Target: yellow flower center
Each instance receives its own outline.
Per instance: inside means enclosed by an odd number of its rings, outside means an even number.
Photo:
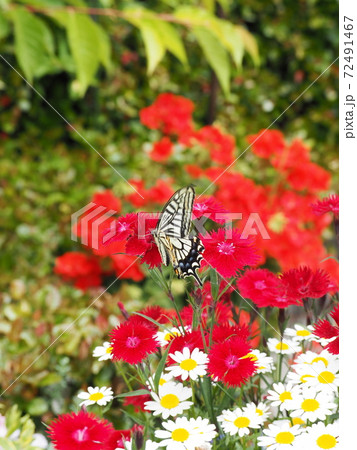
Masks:
[[[264,366],[260,366],[259,365],[258,370],[262,370],[267,368]]]
[[[331,383],[335,380],[335,376],[332,372],[326,371],[324,371],[320,373],[318,377],[318,381],[323,384],[327,384]]]
[[[98,393],[94,393],[90,395],[89,400],[95,401],[96,402],[100,400],[104,397],[103,393],[99,392]]]
[[[277,443],[282,444],[290,444],[295,440],[295,436],[290,432],[280,432],[276,435],[275,439]]]
[[[168,394],[164,396],[163,396],[160,401],[161,406],[166,409],[171,409],[177,407],[179,404],[179,399],[176,395],[172,394]]]
[[[290,392],[286,391],[285,391],[279,395],[279,398],[281,402],[283,402],[287,400],[292,400],[292,397]]]
[[[311,364],[313,364],[313,363],[321,361],[324,362],[324,363],[327,368],[328,364],[328,360],[325,358],[320,356],[315,358],[311,361]]]
[[[319,437],[316,441],[317,446],[322,449],[330,449],[336,447],[337,441],[335,437],[331,435],[327,434],[326,434],[319,436]]]
[[[179,442],[183,442],[187,440],[189,437],[189,433],[186,429],[180,428],[177,429],[173,431],[171,436],[172,440]]]
[[[302,330],[298,330],[296,334],[297,336],[306,337],[304,336],[309,336],[311,334],[310,331],[304,329]]]
[[[260,416],[262,416],[263,415],[263,411],[262,410],[257,408],[256,411],[256,413]]]
[[[285,350],[287,350],[289,348],[288,344],[281,342],[280,342],[276,345],[276,349],[280,351]]]
[[[106,349],[106,353],[111,354],[112,352],[113,347],[109,347]]]
[[[161,386],[165,384],[166,382],[167,381],[163,378],[160,378],[159,385]]]
[[[303,425],[305,423],[301,418],[297,417],[293,418],[292,419],[293,426],[296,425]]]
[[[258,357],[255,355],[251,353],[248,353],[248,354],[242,357],[241,359],[245,359],[249,358],[252,362],[253,360],[253,362],[258,360]]]
[[[197,362],[194,360],[190,358],[189,359],[183,360],[180,364],[180,368],[187,371],[190,371],[196,368],[197,366]]]
[[[318,401],[315,399],[307,399],[302,402],[301,407],[304,411],[309,412],[316,411],[319,407],[320,406]]]
[[[164,340],[166,341],[170,341],[173,338],[179,335],[179,333],[177,332],[170,332],[172,333],[168,333],[164,336]]]
[[[313,376],[311,375],[305,375],[301,376],[300,380],[302,383],[306,383],[307,381],[306,377],[307,378],[312,377],[313,379]]]
[[[232,423],[238,428],[244,428],[249,426],[250,422],[250,420],[246,417],[239,417]]]
[[[268,221],[268,225],[269,229],[277,233],[279,233],[283,231],[288,220],[285,215],[281,212],[278,212],[270,217]]]

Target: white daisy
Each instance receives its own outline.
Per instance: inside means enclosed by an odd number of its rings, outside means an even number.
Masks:
[[[293,450],[305,450],[338,449],[340,448],[339,441],[339,430],[338,423],[336,422],[326,425],[322,422],[318,422],[317,424],[314,424],[310,427],[306,428],[304,433],[297,437],[296,441],[296,445]]]
[[[324,392],[320,392],[311,386],[310,388],[304,388],[300,394],[290,403],[290,413],[291,417],[298,417],[304,421],[309,420],[312,422],[316,422],[318,420],[325,420],[327,416],[332,414],[336,408],[336,405],[333,401],[333,397]]]
[[[279,424],[277,420],[267,428],[262,431],[264,436],[258,436],[258,446],[267,447],[271,450],[293,450],[295,449],[294,445],[297,439],[297,436],[303,431],[299,425],[295,425],[291,427],[289,421],[282,421]]]
[[[99,359],[97,360],[101,361],[111,359],[113,358],[112,349],[110,342],[104,342],[102,346],[97,346],[93,351],[93,357],[98,357]]]
[[[333,363],[338,362],[338,355],[334,355],[330,353],[326,350],[322,350],[321,353],[317,353],[310,351],[308,351],[297,356],[295,360],[294,361],[293,367],[298,364],[312,364],[316,362],[322,361],[325,365],[325,367],[328,367],[330,363]]]
[[[96,403],[101,406],[104,406],[114,398],[112,388],[102,387],[101,388],[97,387],[88,387],[88,392],[82,392],[78,394],[78,398],[85,400],[78,405],[80,406],[84,405],[88,406]]]
[[[236,433],[240,437],[247,435],[251,432],[251,428],[259,428],[262,422],[261,418],[256,412],[250,408],[243,410],[239,407],[232,411],[228,410],[223,410],[221,415],[216,418],[221,424],[223,431],[232,435],[236,435]]]
[[[186,401],[187,399],[192,397],[192,389],[177,383],[172,382],[168,382],[159,387],[159,395],[151,391],[151,395],[154,401],[147,401],[145,404],[145,409],[153,412],[154,416],[160,415],[166,420],[169,416],[175,416],[183,413],[183,411],[189,409],[193,405],[193,401]]]
[[[268,393],[267,400],[271,402],[271,406],[279,406],[282,411],[290,409],[290,405],[292,401],[300,394],[301,390],[300,386],[294,386],[291,382],[286,385],[280,382],[273,384],[273,390],[269,390]]]
[[[215,430],[215,426],[208,423],[208,419],[204,419],[200,418],[196,419],[191,418],[190,420],[184,417],[179,417],[174,421],[170,420],[161,424],[165,430],[155,430],[155,437],[163,440],[159,443],[160,447],[165,447],[169,450],[191,450],[201,446],[211,441],[217,434]]]
[[[301,347],[298,343],[294,341],[289,339],[285,339],[279,340],[275,338],[269,338],[267,342],[268,347],[270,351],[271,352],[280,354],[293,354],[301,351]]]
[[[207,372],[206,370],[208,361],[208,356],[203,352],[196,348],[191,352],[189,348],[185,347],[182,352],[177,351],[173,354],[169,354],[171,358],[179,364],[167,367],[167,371],[171,372],[172,376],[177,377],[181,376],[182,380],[186,380],[188,378],[195,380],[200,376],[204,376]]]
[[[301,326],[301,325],[296,324],[295,323],[294,328],[286,328],[283,334],[293,339],[293,341],[299,342],[304,341],[310,341],[314,338],[312,332],[314,328],[311,324],[306,327]]]
[[[268,357],[266,353],[262,352],[261,352],[257,349],[252,350],[252,351],[242,358],[249,358],[256,363],[257,369],[256,374],[262,373],[271,373],[275,368],[273,358],[269,356]]]
[[[173,377],[171,373],[162,373],[160,377],[159,383],[159,387],[170,381],[172,381]],[[153,375],[154,376],[149,377],[146,383],[150,390],[153,390],[154,388],[154,380],[155,376]]]
[[[339,383],[338,364],[337,362],[329,363],[327,368],[324,361],[321,360],[311,364],[295,364],[291,367],[295,370],[288,373],[288,378],[294,383],[300,383],[306,386],[313,386],[322,391],[337,391]]]
[[[247,404],[242,408],[244,413],[245,412],[255,412],[258,416],[260,420],[260,424],[263,424],[270,414],[270,410],[268,406],[262,402],[259,402],[257,406],[256,404],[252,402]]]
[[[160,342],[161,347],[165,347],[174,337],[181,336],[184,334],[182,327],[177,328],[177,327],[170,328],[172,329],[157,332],[156,335],[156,340]],[[184,328],[185,331],[191,331],[190,327],[186,326]]]

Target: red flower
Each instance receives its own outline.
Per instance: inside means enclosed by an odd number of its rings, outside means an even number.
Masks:
[[[162,205],[160,204],[166,203],[167,199],[171,197],[172,196],[174,192],[171,186],[172,181],[169,179],[166,181],[159,179],[154,186],[151,187],[147,192],[147,197],[150,203],[154,203]]]
[[[167,160],[171,155],[173,151],[173,145],[169,138],[165,136],[159,141],[154,143],[149,155],[151,159],[157,162],[163,162]]]
[[[312,162],[308,162],[295,167],[291,169],[287,176],[287,180],[294,189],[298,190],[302,190],[307,189],[311,192],[315,192],[327,190],[330,184],[331,179],[331,175],[324,169],[316,164]]]
[[[319,337],[327,339],[336,338],[328,344],[326,348],[330,353],[335,354],[339,354],[339,306],[336,306],[330,314],[330,318],[337,324],[334,327],[328,319],[318,321],[314,327],[314,334]]]
[[[151,396],[152,395],[149,394],[145,395],[140,395],[127,397],[126,396],[122,406],[126,406],[133,405],[134,409],[135,414],[136,413],[146,410],[144,409],[145,403],[146,402],[152,400]],[[145,387],[142,388],[145,389]]]
[[[250,335],[249,329],[247,325],[239,325],[237,324],[232,326],[222,325],[218,325],[214,326],[212,336],[213,342],[218,343],[224,342],[234,338],[239,337],[244,340],[248,339]]]
[[[204,216],[216,222],[221,224],[225,223],[224,217],[221,216],[229,212],[223,207],[221,203],[217,201],[214,197],[209,197],[195,202],[193,208],[193,219],[199,219]]]
[[[187,332],[180,336],[175,337],[170,340],[171,344],[169,352],[173,354],[177,351],[183,352],[182,351],[184,347],[188,347],[192,352],[196,347],[203,351],[205,350],[205,345],[203,341],[202,334],[200,330],[193,330],[195,331]],[[177,363],[169,356],[167,361],[168,365]],[[208,339],[205,334],[206,344]]]
[[[100,277],[101,269],[99,263],[95,257],[78,252],[68,252],[56,258],[54,272],[57,274],[61,275],[64,280],[75,280],[75,286],[83,290],[85,290],[90,287],[96,287],[101,285],[101,275]]]
[[[330,288],[330,279],[327,273],[323,270],[319,269],[314,272],[311,268],[305,266],[298,269],[292,269],[282,274],[280,278],[282,288],[286,293],[287,297],[292,300],[301,300],[305,298],[320,298],[329,292]]]
[[[205,236],[201,236],[202,241],[205,248],[203,255],[203,259],[202,266],[206,265],[210,265],[214,268],[224,277],[230,277],[236,275],[237,271],[242,269],[248,265],[254,265],[259,261],[259,257],[253,243],[254,242],[252,238],[243,239],[236,229],[231,230],[232,236],[228,238],[225,237],[226,230],[220,228],[217,232],[213,232]]]
[[[112,426],[108,421],[96,417],[93,413],[89,413],[81,410],[79,413],[73,413],[64,414],[52,421],[47,432],[56,450],[102,450],[104,442],[107,440],[108,436],[113,430]]]
[[[130,255],[134,255],[138,256],[142,254],[141,263],[147,263],[150,268],[158,266],[162,263],[161,257],[153,237],[151,230],[154,229],[157,223],[158,219],[145,213],[137,213],[137,220],[133,227],[133,233],[126,242],[126,253]]]
[[[105,443],[105,447],[101,450],[110,450],[125,449],[125,442],[129,441],[131,439],[132,429],[128,429],[130,430],[114,430],[110,436]]]
[[[103,234],[103,243],[105,241],[105,246],[113,242],[126,240],[134,231],[134,225],[137,221],[137,214],[131,213],[124,216],[118,218],[115,223],[115,234],[111,237],[106,239],[104,238],[112,230],[106,229]]]
[[[218,301],[215,306],[214,315],[214,319],[215,323],[227,324],[232,317],[231,305],[226,302],[222,301]],[[210,316],[211,318],[211,313],[210,308],[213,307],[213,301],[211,295],[208,295],[203,302],[201,308],[201,322],[204,328],[205,327]],[[183,308],[180,313],[182,319],[185,324],[192,326],[193,314],[194,316],[193,307],[190,305]]]
[[[137,282],[143,280],[145,276],[141,269],[138,260],[136,263],[137,257],[129,255],[121,254],[116,255],[112,255],[111,257],[116,275],[122,279],[130,279]]]
[[[218,163],[227,165],[233,162],[233,154],[235,146],[235,141],[233,136],[222,133],[216,126],[205,126],[199,130],[181,138],[180,142],[186,145],[191,146],[197,141],[199,145],[209,150],[211,159]]]
[[[255,135],[250,135],[246,138],[251,145],[251,149],[253,153],[260,157],[264,158],[268,158],[273,155],[281,155],[285,147],[284,136],[280,131],[276,130],[268,130],[264,129]]]
[[[183,133],[190,132],[192,128],[192,114],[194,109],[194,105],[192,101],[181,96],[178,96],[171,93],[164,93],[159,95],[155,101],[151,106],[144,108],[140,111],[140,121],[150,129],[160,129],[165,134],[175,134],[179,135]]]
[[[279,281],[278,277],[267,269],[256,269],[247,271],[245,273],[237,282],[241,295],[245,298],[249,298],[259,307],[272,306],[278,294],[278,287]]]
[[[111,190],[103,190],[105,191],[98,192],[93,195],[92,202],[96,203],[99,206],[103,206],[108,209],[111,210],[115,210],[116,212],[120,212],[121,210],[121,203],[119,199],[115,196]]]
[[[166,310],[159,306],[149,306],[144,309],[137,312],[141,314],[151,318],[160,324],[164,324],[169,322],[172,315],[172,311]],[[129,320],[133,323],[141,324],[153,329],[156,331],[158,328],[154,323],[143,317],[138,315],[132,315]]]
[[[215,344],[210,348],[209,357],[208,370],[212,378],[216,378],[223,383],[233,387],[239,386],[247,381],[248,378],[253,375],[256,369],[255,363],[249,358],[243,358],[251,351],[249,344],[238,336],[227,341]]]
[[[112,348],[113,360],[122,360],[130,364],[138,364],[150,354],[154,353],[156,351],[159,344],[154,337],[154,331],[146,326],[128,321],[125,323],[120,325],[113,330],[110,335],[110,339],[113,349]]]
[[[333,194],[329,196],[314,204],[311,204],[311,207],[314,214],[319,216],[328,212],[332,212],[335,216],[337,219],[339,216],[339,197],[337,194]]]

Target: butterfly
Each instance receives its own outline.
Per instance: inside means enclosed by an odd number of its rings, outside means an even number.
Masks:
[[[167,267],[171,262],[176,274],[180,278],[184,278],[192,275],[201,287],[202,283],[195,271],[200,267],[204,247],[198,236],[190,236],[191,220],[193,206],[195,195],[194,187],[190,186],[182,188],[175,192],[163,208],[160,218],[155,229],[152,231],[154,239],[159,251],[163,264]]]

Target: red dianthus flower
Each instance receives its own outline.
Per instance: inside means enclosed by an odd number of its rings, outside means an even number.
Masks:
[[[55,449],[60,450],[102,450],[109,434],[113,431],[113,427],[107,420],[96,417],[93,413],[89,413],[81,410],[79,413],[73,413],[64,414],[52,421],[47,431]]]
[[[333,194],[327,197],[326,197],[320,201],[311,205],[312,210],[314,214],[319,216],[328,212],[332,212],[335,216],[337,219],[339,216],[339,197],[337,194]]]
[[[151,159],[157,162],[163,162],[167,160],[171,155],[173,151],[173,145],[169,138],[165,136],[161,140],[154,143],[149,155]]]
[[[210,197],[197,201],[197,199],[193,206],[193,219],[199,219],[204,216],[208,218],[217,223],[223,224],[225,221],[222,215],[228,213],[221,203],[217,201],[214,197]]]
[[[329,352],[333,354],[339,354],[339,306],[336,306],[330,314],[330,318],[337,324],[334,327],[328,319],[318,321],[314,327],[314,334],[319,337],[327,339],[336,338],[330,342],[326,347]]]
[[[130,364],[137,364],[144,360],[148,355],[154,353],[159,345],[154,336],[154,330],[144,325],[128,321],[113,329],[110,335],[110,339],[112,347],[113,360],[122,360]]]
[[[242,277],[237,282],[240,292],[243,297],[251,299],[258,307],[262,307],[271,306],[275,300],[278,292],[279,279],[275,274],[266,269],[251,269],[253,270],[246,271]]]
[[[285,292],[288,299],[300,301],[305,298],[320,298],[329,292],[330,288],[330,277],[325,271],[318,269],[315,271],[308,267],[304,266],[297,269],[291,269],[288,271],[283,273],[280,278],[282,288]]]
[[[238,231],[233,229],[231,236],[226,238],[224,229],[220,229],[216,232],[213,232],[207,235],[201,237],[205,250],[203,254],[203,259],[202,266],[210,265],[214,268],[224,277],[230,277],[236,275],[237,271],[242,269],[246,266],[250,265],[254,265],[258,262],[260,258],[257,253],[257,249],[255,248],[253,239],[248,237],[243,239]]]
[[[247,381],[248,378],[253,375],[256,370],[255,363],[249,358],[244,357],[251,351],[249,344],[239,337],[236,337],[224,342],[214,344],[210,349],[209,356],[208,370],[211,376],[228,385],[234,387],[239,386]]]
[[[260,157],[264,158],[268,158],[273,155],[281,155],[285,147],[284,136],[280,131],[276,130],[263,129],[255,135],[250,135],[246,138],[251,145],[251,149],[253,153]]]

